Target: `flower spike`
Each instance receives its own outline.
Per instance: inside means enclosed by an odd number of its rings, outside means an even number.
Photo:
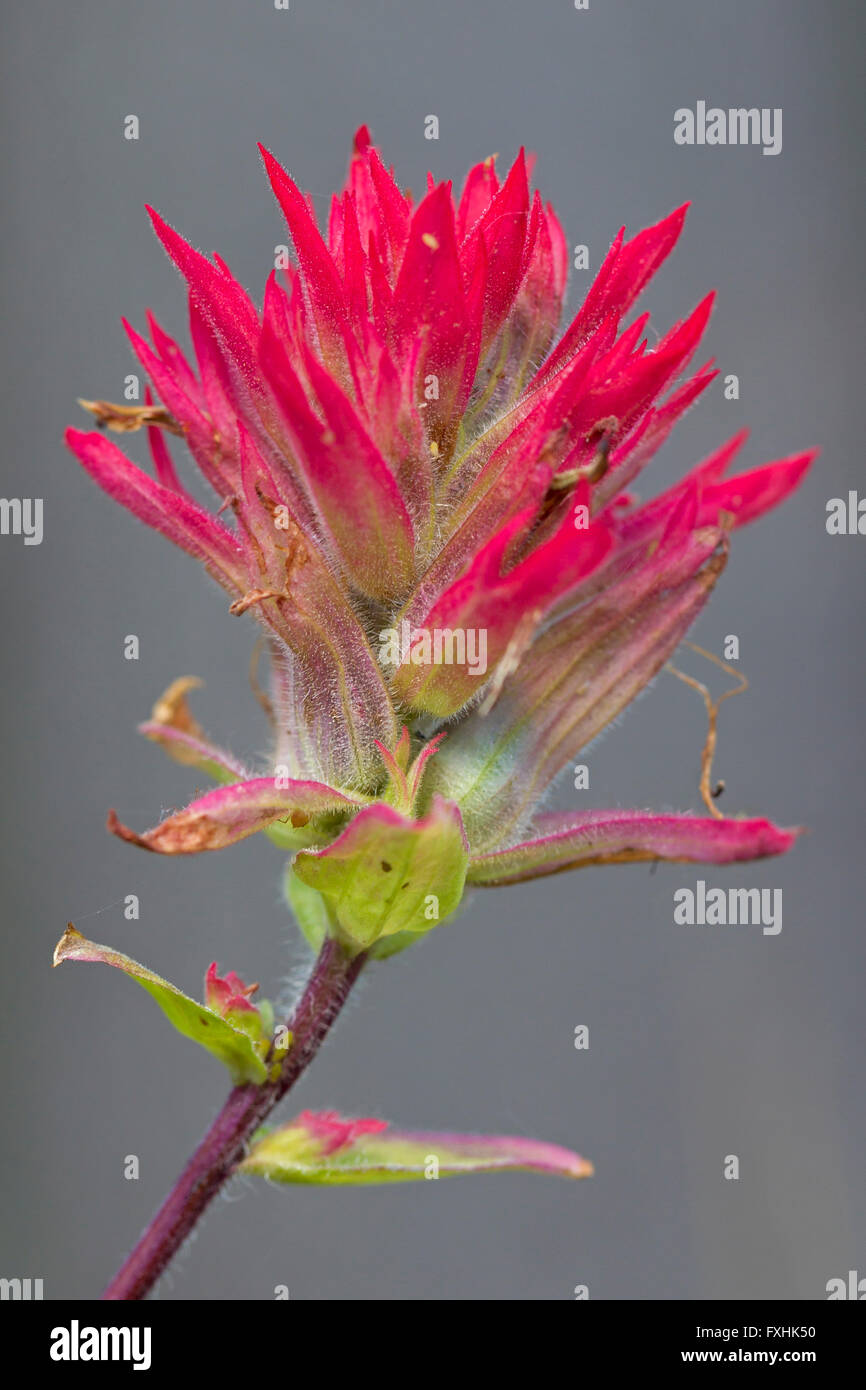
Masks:
[[[142,408],[88,403],[99,422],[119,432],[147,427],[155,477],[135,466],[103,435],[69,430],[69,445],[101,488],[200,561],[229,595],[229,611],[266,628],[272,660],[273,761],[263,776],[210,743],[185,706],[188,684],[172,687],[141,730],[176,760],[210,775],[219,785],[142,834],[109,817],[114,834],[161,854],[220,849],[261,830],[296,856],[290,890],[312,940],[331,933],[358,949],[413,936],[455,913],[464,884],[638,856],[729,860],[788,850],[793,836],[761,820],[709,819],[598,812],[553,830],[539,810],[557,776],[646,686],[669,660],[712,594],[730,555],[732,530],[761,516],[796,490],[815,458],[812,450],[729,475],[742,435],[722,446],[667,491],[643,501],[631,492],[676,423],[718,375],[711,361],[692,367],[712,313],[712,293],[659,337],[635,306],[684,231],[687,203],[633,236],[619,230],[581,306],[555,342],[566,290],[568,247],[554,212],[532,188],[524,150],[500,173],[491,157],[472,167],[461,190],[432,179],[417,202],[402,190],[362,125],[354,139],[345,187],[332,200],[327,229],[318,227],[312,202],[270,151],[260,147],[265,170],[291,238],[295,262],[268,276],[260,308],[219,256],[204,256],[152,209],[153,230],[187,283],[192,353],[184,352],[151,314],[147,336],[127,330],[150,381]],[[181,438],[216,497],[210,510],[193,498],[166,441]],[[395,895],[381,863],[406,869]],[[442,910],[425,919],[428,897]]]

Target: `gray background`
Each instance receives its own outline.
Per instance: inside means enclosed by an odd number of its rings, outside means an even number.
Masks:
[[[379,1114],[407,1125],[524,1133],[572,1145],[595,1160],[598,1176],[581,1184],[517,1175],[369,1190],[238,1188],[218,1203],[160,1293],[172,1298],[266,1299],[284,1282],[295,1299],[569,1299],[580,1282],[598,1299],[823,1298],[826,1280],[866,1266],[863,1194],[862,829],[863,539],[826,536],[824,502],[862,483],[862,15],[849,3],[659,0],[655,3],[496,2],[296,0],[285,14],[265,0],[150,0],[144,5],[33,0],[10,13],[1,95],[5,109],[3,495],[45,498],[44,544],[0,540],[3,603],[4,857],[2,1274],[45,1278],[47,1297],[95,1296],[179,1170],[226,1091],[222,1069],[175,1034],[131,982],[96,966],[50,971],[51,950],[68,918],[195,992],[212,957],[288,996],[306,955],[278,900],[279,853],[262,837],[184,863],[142,854],[104,834],[107,807],[141,829],[190,796],[196,781],[133,731],[171,678],[192,671],[208,682],[195,707],[212,735],[246,757],[265,752],[266,728],[245,679],[254,624],[227,619],[225,601],[188,560],[100,495],[60,444],[78,394],[118,399],[133,362],[118,320],[123,312],[141,329],[146,305],[182,337],[184,295],[142,211],[149,200],[204,250],[218,249],[257,296],[285,230],[256,158],[256,138],[270,145],[321,208],[342,180],[353,128],[364,119],[404,184],[420,190],[426,170],[457,179],[492,150],[509,162],[521,142],[538,152],[537,178],[574,242],[588,243],[594,270],[622,221],[633,231],[691,197],[684,241],[644,300],[661,332],[714,285],[721,293],[706,349],[742,381],[739,403],[714,386],[643,480],[644,493],[669,482],[746,422],[753,428],[744,467],[817,443],[823,458],[787,507],[736,537],[730,568],[694,635],[715,650],[736,632],[752,690],[723,708],[717,774],[727,779],[726,805],[810,828],[789,859],[704,874],[710,883],[783,888],[784,931],[675,927],[671,894],[703,874],[674,867],[598,869],[475,898],[462,918],[368,978],[296,1098],[301,1105]],[[559,803],[693,809],[705,715],[695,694],[665,675],[590,755],[591,792],[560,791]],[[676,148],[672,111],[697,102],[784,108],[784,150]],[[575,310],[590,277],[573,271],[568,306]],[[140,894],[141,921],[124,921],[122,898]],[[126,113],[141,118],[139,143],[121,138]],[[125,634],[140,636],[141,660],[123,660]],[[440,116],[439,143],[422,138],[427,113]],[[722,1178],[728,1153],[740,1155],[741,1181]],[[140,1156],[141,1181],[124,1181],[123,1159]],[[575,1052],[573,1029],[588,1024],[591,1050]]]

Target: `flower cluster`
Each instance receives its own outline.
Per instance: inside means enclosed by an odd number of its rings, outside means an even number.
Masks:
[[[262,828],[294,852],[293,901],[309,933],[332,931],[366,948],[389,936],[405,941],[455,909],[466,881],[493,885],[596,862],[662,858],[726,862],[784,851],[794,836],[768,822],[634,811],[538,812],[556,777],[658,672],[703,608],[726,561],[731,530],[764,514],[798,486],[813,456],[806,452],[728,477],[741,436],[726,444],[660,497],[641,502],[630,490],[678,420],[717,375],[711,363],[690,367],[711,312],[712,295],[649,347],[646,315],[629,318],[636,300],[681,235],[685,206],[629,239],[619,231],[580,309],[557,341],[569,263],[565,239],[553,210],[532,192],[523,151],[501,183],[491,158],[472,168],[459,195],[432,179],[418,205],[398,187],[363,128],[357,133],[345,190],[332,201],[326,237],[317,227],[312,202],[265,149],[262,156],[296,253],[296,264],[270,274],[260,310],[218,256],[208,260],[152,211],[156,233],[187,282],[193,365],[151,315],[149,340],[127,329],[158,399],[137,410],[90,402],[100,421],[118,429],[147,426],[154,476],[131,463],[104,434],[69,430],[67,443],[106,493],[200,560],[231,598],[231,613],[251,612],[267,631],[272,656],[273,768],[257,777],[207,740],[186,708],[184,685],[167,693],[144,730],[180,760],[204,768],[223,784],[142,836],[113,821],[116,832],[162,854],[218,849]],[[188,490],[168,448],[171,435],[181,437],[217,500],[208,510]],[[396,657],[384,634],[405,633]]]

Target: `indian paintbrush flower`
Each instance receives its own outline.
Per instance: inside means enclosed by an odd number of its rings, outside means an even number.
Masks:
[[[555,778],[658,672],[704,606],[726,561],[730,528],[753,520],[790,493],[810,465],[808,452],[726,478],[741,436],[725,445],[664,495],[641,505],[628,491],[681,416],[717,375],[708,362],[683,379],[710,315],[712,295],[648,349],[645,314],[623,328],[623,320],[682,232],[685,206],[628,241],[620,231],[578,313],[552,351],[566,284],[567,250],[558,219],[530,187],[522,151],[501,186],[492,159],[473,167],[456,204],[449,183],[433,183],[415,208],[360,129],[345,190],[332,201],[327,238],[319,233],[309,200],[265,149],[264,162],[294,243],[298,265],[269,277],[261,313],[220,258],[206,259],[151,211],[156,232],[187,282],[195,369],[150,315],[150,343],[127,325],[133,347],[163,404],[136,412],[96,403],[98,417],[117,428],[147,425],[156,477],[145,474],[103,435],[69,430],[69,445],[104,490],[199,559],[231,596],[231,612],[253,612],[271,639],[276,774],[256,777],[204,740],[181,700],[151,737],[227,784],[139,837],[112,819],[116,832],[162,854],[217,849],[267,827],[297,855],[294,874],[321,896],[335,928],[352,936],[351,906],[333,920],[347,877],[360,874],[378,909],[357,940],[429,928],[423,905],[430,893],[456,907],[464,883],[509,881],[604,858],[651,857],[727,862],[783,851],[793,838],[767,822],[609,812],[538,814]],[[213,512],[198,505],[181,481],[165,436],[180,435],[218,498]],[[379,659],[384,631],[410,633],[397,664]],[[463,633],[485,635],[485,671],[460,651]],[[413,791],[389,807],[414,753]],[[445,659],[432,656],[429,634],[444,634]],[[426,769],[427,738],[448,734]]]
[[[349,955],[385,955],[410,943],[457,909],[466,885],[494,886],[595,863],[656,859],[725,863],[785,852],[795,835],[761,819],[686,815],[614,810],[550,813],[541,809],[556,778],[659,672],[706,604],[727,560],[732,531],[774,507],[798,487],[814,455],[804,452],[729,477],[742,435],[723,445],[664,494],[642,502],[632,489],[677,422],[717,376],[712,362],[691,366],[711,312],[712,294],[650,347],[646,313],[629,320],[634,303],[681,236],[686,206],[628,239],[619,231],[580,309],[557,340],[569,260],[562,226],[531,185],[522,150],[501,183],[492,158],[472,168],[458,197],[431,177],[418,204],[398,186],[362,127],[357,133],[345,188],[332,201],[326,236],[318,229],[311,201],[264,148],[264,165],[289,230],[297,261],[270,273],[260,310],[219,257],[204,257],[152,210],[153,228],[188,285],[191,361],[150,314],[148,338],[125,326],[151,387],[142,408],[85,402],[100,423],[119,431],[146,427],[154,474],[137,467],[103,434],[68,430],[67,443],[101,489],[200,561],[229,597],[229,612],[255,618],[270,644],[273,761],[266,771],[249,769],[208,740],[187,707],[188,677],[166,691],[142,731],[179,761],[204,771],[220,785],[142,834],[109,817],[116,834],[154,852],[177,855],[220,849],[262,830],[291,855],[287,893],[305,934],[317,947],[334,940]],[[253,1006],[236,976],[221,981],[211,967],[207,1001],[235,1020]],[[182,442],[215,497],[209,509],[194,499],[170,450],[173,438]],[[293,1134],[322,1137],[322,1123],[305,1113]]]

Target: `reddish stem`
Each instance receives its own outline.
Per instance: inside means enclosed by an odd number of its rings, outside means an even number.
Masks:
[[[246,1084],[235,1087],[165,1201],[103,1295],[104,1300],[134,1301],[145,1298],[239,1161],[252,1134],[303,1073],[328,1034],[366,960],[366,954],[350,957],[336,941],[326,940],[302,996],[288,1025],[294,1037],[277,1078],[262,1085]]]

